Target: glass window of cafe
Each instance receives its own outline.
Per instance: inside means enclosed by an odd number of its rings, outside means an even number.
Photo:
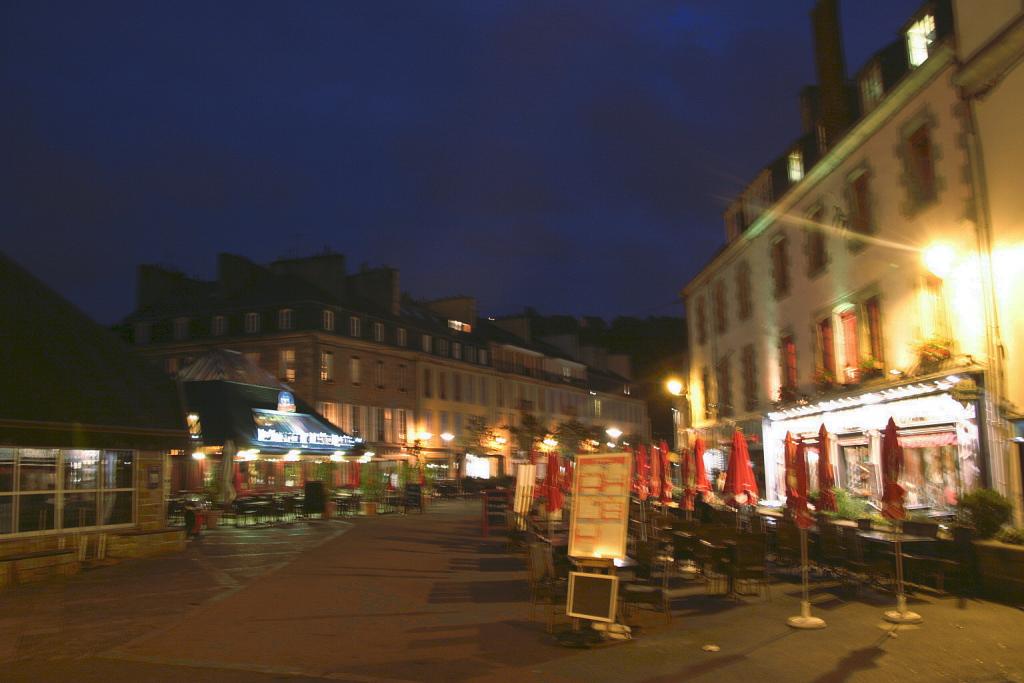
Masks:
[[[134,521],[134,480],[135,452],[130,450],[98,450],[19,448],[0,447],[0,535],[37,533],[73,529],[130,524]]]

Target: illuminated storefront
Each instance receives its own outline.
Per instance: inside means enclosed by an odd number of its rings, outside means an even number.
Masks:
[[[979,402],[956,400],[954,387],[962,380],[960,376],[948,376],[789,408],[767,414],[764,424],[764,447],[767,499],[783,500],[785,481],[783,442],[787,432],[807,440],[812,490],[817,490],[817,433],[823,423],[833,437],[830,455],[836,484],[855,496],[876,503],[881,495],[881,435],[889,418],[893,418],[898,428],[905,461],[902,484],[906,490],[908,508],[942,512],[951,510],[962,493],[984,485],[983,461],[979,439]]]

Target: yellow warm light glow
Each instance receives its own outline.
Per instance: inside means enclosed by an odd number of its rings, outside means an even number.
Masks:
[[[956,252],[950,245],[938,243],[930,246],[924,250],[923,255],[924,263],[930,272],[940,278],[946,279],[952,271],[956,258]]]
[[[616,427],[609,427],[606,432],[610,438],[614,439],[618,439],[622,435],[622,431]]]
[[[421,431],[417,436],[418,439],[422,441],[429,441],[433,436],[432,432],[425,431]]]
[[[290,450],[283,458],[284,461],[292,462],[300,460],[300,451],[296,450]]]
[[[683,391],[683,384],[679,379],[671,378],[666,381],[665,387],[668,393],[674,396],[681,396]]]
[[[440,435],[440,438],[446,443],[448,443],[454,439],[454,435],[448,432],[445,432]]]
[[[342,452],[338,451],[331,454],[330,459],[333,462],[343,462],[344,460]]]
[[[192,458],[196,460],[202,460],[206,458],[205,454],[201,452],[195,452],[192,454]]]
[[[507,443],[507,438],[503,437],[500,436],[495,438],[495,442],[500,445],[505,445],[503,444]]]
[[[554,447],[558,445],[558,441],[553,438],[549,437],[544,439],[542,443],[546,446],[550,447]]]

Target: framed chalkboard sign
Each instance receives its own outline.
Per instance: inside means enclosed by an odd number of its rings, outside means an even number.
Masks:
[[[406,513],[411,508],[416,508],[422,513],[423,509],[422,486],[417,483],[407,483],[404,490],[403,505]]]
[[[573,572],[569,572],[569,587],[566,614],[570,616],[596,621],[614,623],[616,611],[616,601],[618,589],[618,577],[613,575]]]

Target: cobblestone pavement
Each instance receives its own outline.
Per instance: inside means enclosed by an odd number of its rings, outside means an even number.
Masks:
[[[785,626],[785,617],[799,613],[799,586],[794,582],[775,582],[770,598],[709,596],[700,584],[675,603],[674,619],[646,609],[628,617],[638,636],[632,641],[590,651],[557,647],[539,620],[531,621],[522,559],[505,551],[503,539],[480,537],[477,502],[446,502],[433,505],[425,515],[360,518],[353,522],[316,522],[277,529],[218,531],[191,545],[185,555],[96,569],[69,580],[0,593],[0,681],[261,681],[284,680],[397,681],[561,681],[661,683],[731,679],[827,683],[874,681],[1024,681],[1024,612],[1004,605],[921,596],[911,604],[926,619],[921,626],[895,628],[880,619],[893,596],[864,590],[858,595],[833,583],[816,582],[813,609],[829,623],[825,631],[797,632]],[[721,647],[717,653],[701,650],[710,642]],[[563,616],[557,628],[570,628]]]

